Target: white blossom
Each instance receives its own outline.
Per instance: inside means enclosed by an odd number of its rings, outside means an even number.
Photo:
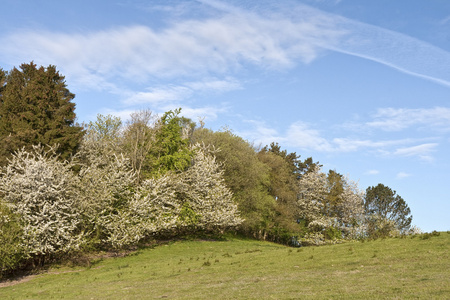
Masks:
[[[83,234],[77,230],[81,220],[79,206],[77,200],[77,180],[70,169],[71,164],[60,162],[52,147],[48,152],[41,145],[33,147],[30,152],[23,150],[18,151],[14,154],[7,167],[2,169],[0,177],[0,193],[3,197],[3,201],[9,204],[12,211],[20,217],[23,224],[23,246],[29,254],[43,255],[78,248],[83,240]]]

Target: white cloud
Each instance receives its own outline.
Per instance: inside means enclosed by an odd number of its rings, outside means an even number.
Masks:
[[[182,115],[190,119],[195,122],[201,119],[206,122],[215,120],[218,116],[218,114],[226,112],[228,108],[225,106],[219,107],[208,106],[204,107],[199,107],[195,108],[189,107],[182,107]],[[129,120],[132,113],[136,113],[137,109],[128,109],[120,110],[104,109],[101,113],[105,115],[110,114],[119,117],[124,121]],[[153,111],[154,116],[160,115],[165,112],[170,110],[174,110],[180,107],[176,105],[167,105],[162,107],[161,107],[159,111]]]
[[[167,18],[158,29],[145,26],[127,26],[82,33],[67,33],[29,29],[6,33],[0,35],[0,55],[4,61],[15,65],[33,60],[42,65],[55,64],[66,76],[72,87],[103,90],[116,94],[128,94],[125,103],[129,105],[180,101],[207,90],[226,92],[241,87],[242,71],[250,65],[263,70],[279,70],[293,67],[299,63],[309,63],[326,51],[336,51],[372,60],[394,68],[406,73],[428,79],[450,86],[450,53],[419,40],[401,34],[325,12],[297,2],[289,1],[278,2],[236,1],[237,5],[233,6],[224,1],[204,0],[184,4],[173,10],[161,5],[154,8],[165,13],[174,14],[176,18]],[[322,151],[332,151],[336,145],[346,151],[364,147],[363,143],[343,146],[340,140],[330,142],[320,137],[320,133],[295,123],[289,133],[300,146],[313,148]],[[379,111],[379,115],[369,126],[380,128],[402,128],[410,125],[400,114],[389,116],[386,111]],[[448,108],[436,108],[422,121],[441,120],[448,130]],[[188,14],[199,7],[199,3],[210,9],[202,11],[201,18],[193,19],[199,14]],[[147,87],[129,91],[129,83]],[[406,114],[414,116],[419,113],[409,110]],[[160,84],[171,81],[174,85]],[[439,114],[440,118],[433,118],[433,114]]]
[[[180,101],[178,100],[189,98],[193,91],[185,87],[179,86],[166,86],[168,87],[156,88],[150,88],[148,91],[142,92],[131,93],[123,102],[130,105],[147,104],[152,104],[157,105],[166,104],[169,102]]]
[[[284,139],[279,139],[289,145],[303,149],[308,149],[316,151],[325,152],[330,152],[335,150],[334,146],[324,138],[321,136],[321,132],[319,130],[311,128],[309,124],[302,122],[296,122],[290,126]]]
[[[248,125],[249,123],[248,129],[243,131],[237,132],[238,135],[245,138],[251,142],[256,144],[267,145],[275,141],[279,141],[282,139],[276,129],[272,128],[268,126],[262,121],[250,120],[246,120],[243,118]]]
[[[148,88],[144,91],[132,92],[134,91],[122,92],[124,98],[123,103],[130,105],[146,104],[159,105],[166,105],[170,103],[178,103],[179,101],[188,99],[196,93],[219,93],[239,89],[241,88],[240,84],[234,78],[228,78],[224,80],[208,79],[200,81],[188,82],[183,84],[177,85],[172,84]]]
[[[367,175],[376,175],[380,173],[379,170],[378,170],[372,169],[374,170],[369,170],[364,173]]]
[[[409,109],[405,108],[380,108],[374,116],[374,120],[366,124],[370,127],[381,129],[387,131],[399,131],[414,126],[422,126],[435,129],[442,131],[450,131],[450,108],[446,107],[436,107],[432,108]]]
[[[90,83],[108,82],[117,77],[130,81],[148,81],[151,77],[164,78],[183,76],[203,76],[212,74],[223,75],[238,69],[244,64],[249,63],[265,68],[283,68],[293,66],[297,58],[307,63],[315,58],[320,47],[335,40],[342,33],[326,24],[314,24],[311,20],[294,23],[288,20],[269,18],[244,11],[236,14],[224,13],[218,17],[196,20],[191,19],[179,21],[168,26],[162,30],[157,31],[145,26],[137,26],[123,27],[83,34],[61,33],[29,30],[11,33],[0,38],[0,54],[7,60],[20,62],[34,60],[40,64],[55,64],[78,83],[92,87]]]
[[[427,143],[425,144],[424,144],[408,147],[396,149],[394,153],[393,154],[397,156],[402,156],[407,157],[416,156],[425,161],[431,161],[434,159],[433,158],[430,154],[435,151],[435,148],[439,145],[436,143]]]
[[[406,178],[411,176],[413,175],[405,172],[400,172],[398,173],[397,173],[396,177],[397,179],[401,179]]]
[[[225,92],[239,89],[243,89],[241,85],[236,79],[232,78],[227,78],[223,80],[216,79],[207,79],[202,81],[190,82],[186,83],[185,85],[190,88],[194,91],[205,92]]]
[[[328,138],[324,137],[323,132],[315,128],[313,124],[302,122],[296,122],[290,125],[285,133],[280,133],[275,129],[260,121],[246,121],[252,126],[247,130],[238,134],[254,142],[266,145],[274,141],[278,142],[286,147],[295,147],[303,150],[327,153],[337,153],[363,151],[380,156],[389,157],[417,157],[422,160],[429,162],[433,160],[432,154],[438,145],[437,143],[424,143],[417,145],[417,143],[424,140],[405,138],[401,139],[383,140],[358,139],[352,138]]]

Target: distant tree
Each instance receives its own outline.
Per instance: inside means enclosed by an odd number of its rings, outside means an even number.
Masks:
[[[328,194],[327,187],[327,178],[325,173],[321,172],[320,168],[316,168],[316,169],[304,175],[299,181],[299,198],[297,202],[299,216],[312,231],[319,231],[331,225],[331,220],[327,215],[323,213]]]
[[[298,235],[298,232],[301,228],[297,222],[296,205],[298,191],[297,176],[296,174],[292,172],[292,167],[287,160],[274,152],[261,150],[257,155],[259,160],[268,167],[269,177],[269,185],[266,187],[268,192],[275,200],[273,219],[274,224],[269,233],[270,234],[269,239],[273,241],[288,244],[291,240],[292,236]]]
[[[270,146],[266,146],[259,152],[270,152],[275,154],[283,158],[289,165],[291,169],[292,173],[294,173],[298,179],[303,175],[309,172],[313,171],[318,167],[323,167],[317,162],[313,161],[312,157],[307,158],[303,161],[300,160],[300,155],[297,155],[295,152],[289,153],[285,150],[281,150],[280,144],[272,142]]]
[[[96,121],[89,122],[87,126],[88,130],[87,134],[89,134],[89,138],[94,140],[103,141],[114,144],[118,144],[120,140],[122,126],[122,122],[120,118],[109,114],[105,116],[98,113]]]
[[[74,96],[67,88],[64,78],[56,69],[56,67],[51,65],[46,68],[37,66],[33,62],[20,65],[20,69],[14,68],[9,72],[0,71],[0,165],[5,165],[7,160],[14,151],[25,146],[29,151],[32,145],[42,144],[49,145],[59,144],[58,153],[62,159],[66,159],[75,152],[83,135],[82,127],[75,126],[75,105],[72,101]]]
[[[130,115],[130,119],[126,122],[123,133],[123,147],[125,154],[130,160],[131,165],[134,171],[136,172],[139,182],[143,180],[144,175],[151,173],[151,163],[148,159],[148,157],[150,150],[154,145],[156,137],[155,123],[157,118],[150,109],[145,109],[134,112]]]
[[[77,156],[80,163],[90,163],[85,161],[85,154],[88,153],[85,148],[89,146],[89,153],[95,153],[100,159],[105,156],[122,153],[122,123],[121,118],[110,115],[103,116],[105,115],[97,114],[97,121],[91,121],[85,126],[86,130],[79,149]]]
[[[366,216],[368,217],[369,227],[372,234],[379,234],[384,235],[389,234],[390,231],[397,230],[402,233],[408,231],[411,225],[412,218],[410,209],[402,197],[398,195],[390,188],[380,183],[376,186],[369,187],[366,189],[366,193],[364,205]]]
[[[334,208],[335,209],[334,214],[335,226],[339,228],[345,238],[355,239],[361,237],[366,229],[364,221],[364,192],[360,190],[357,183],[346,177],[341,177],[342,185],[343,189],[341,194],[339,196],[339,200]]]
[[[327,196],[326,197],[324,203],[323,213],[330,217],[336,217],[338,212],[337,213],[337,208],[341,201],[343,201],[343,197],[345,180],[344,176],[340,174],[334,170],[329,170],[326,179]]]

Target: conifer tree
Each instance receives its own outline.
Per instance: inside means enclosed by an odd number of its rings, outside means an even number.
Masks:
[[[19,69],[14,68],[9,72],[0,71],[0,165],[4,165],[13,152],[22,148],[31,149],[32,145],[40,144],[53,146],[55,144],[59,144],[58,152],[63,160],[67,158],[77,149],[83,133],[82,128],[74,125],[75,117],[75,105],[72,101],[75,96],[68,90],[63,76],[51,65],[46,68],[37,66],[32,62],[28,64],[22,64]]]

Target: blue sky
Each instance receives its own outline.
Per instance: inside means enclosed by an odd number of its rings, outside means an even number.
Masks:
[[[324,165],[324,172],[332,168],[358,182],[361,189],[382,183],[397,191],[411,207],[414,224],[425,231],[450,229],[450,178],[450,0],[285,0],[281,1],[151,0],[91,0],[65,1],[1,0],[3,16],[0,20],[0,67],[6,70],[32,60],[39,65],[56,65],[66,79],[69,88],[75,95],[76,111],[79,121],[94,120],[97,114],[114,114],[126,119],[129,113],[146,107],[158,114],[181,106],[183,115],[194,120],[204,119],[207,128],[215,130],[226,127],[256,145],[278,142],[282,147],[305,158],[310,156]]]

